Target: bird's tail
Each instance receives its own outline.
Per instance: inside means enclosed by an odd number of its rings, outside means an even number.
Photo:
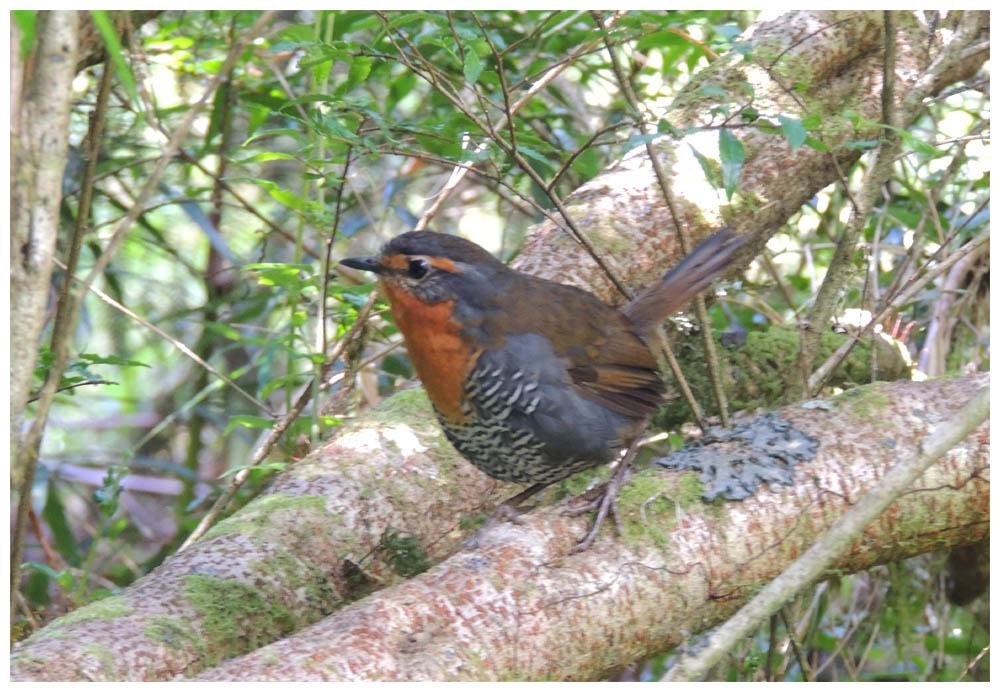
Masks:
[[[728,229],[722,229],[704,241],[659,280],[647,288],[625,306],[624,312],[644,337],[666,318],[674,313],[728,269],[747,240],[746,236],[737,235]]]

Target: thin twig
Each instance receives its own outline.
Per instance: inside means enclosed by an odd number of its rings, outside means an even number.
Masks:
[[[66,562],[52,547],[42,528],[39,518],[33,508],[29,508],[29,519],[33,530],[46,557],[47,563],[54,569],[59,570],[66,567]]]
[[[627,122],[617,122],[603,128],[594,133],[591,137],[573,152],[560,167],[552,177],[546,189],[548,191],[553,189],[561,178],[572,165],[575,160],[586,151],[593,146],[598,146],[595,142],[600,136],[629,125]],[[601,146],[607,144],[602,142]]]
[[[972,252],[976,252],[982,244],[989,240],[989,234],[984,234],[965,245],[921,277],[916,275],[911,276],[897,289],[886,293],[885,302],[879,311],[860,332],[852,333],[852,338],[846,341],[820,366],[811,374],[806,387],[807,391],[816,393],[824,386],[826,381],[856,345],[876,324],[880,324],[893,311],[903,307],[932,279]],[[989,204],[987,198],[966,219],[963,223],[955,226],[935,253],[928,259],[927,264],[933,264],[945,250],[953,239]],[[907,259],[914,253],[910,252]]]
[[[871,593],[863,606],[854,610],[856,612],[861,613],[861,617],[857,618],[838,639],[837,644],[834,649],[816,669],[812,675],[818,676],[827,666],[836,661],[841,652],[848,643],[856,630],[862,625],[870,614],[878,612],[875,608],[877,599],[879,599],[881,595],[877,589],[872,589]],[[878,623],[877,618],[875,623],[877,632]],[[844,659],[850,658],[850,656],[845,656]],[[862,604],[854,604],[859,606]]]
[[[775,681],[774,676],[774,655],[777,644],[777,614],[771,614],[769,621],[769,640],[767,652],[765,660],[764,670],[765,680],[771,682]]]
[[[901,308],[916,296],[919,291],[931,280],[971,253],[976,252],[990,240],[989,234],[982,234],[962,247],[945,260],[921,277],[913,277],[893,300],[886,304],[881,311],[870,320],[866,326],[852,335],[820,366],[814,371],[809,380],[808,390],[813,393],[818,392],[854,346],[872,330],[876,324],[880,324],[892,312]]]
[[[477,15],[473,11],[472,16],[492,53],[497,67],[497,72],[500,82],[500,89],[504,104],[504,118],[508,132],[512,149],[517,151],[516,136],[516,132],[514,122],[514,113],[512,110],[510,99],[510,91],[506,77],[506,72],[503,65],[503,61],[496,47],[489,34]]]
[[[808,682],[814,682],[813,673],[800,648],[794,631],[789,622],[786,612],[786,608],[782,608],[777,612],[786,629],[787,635],[795,657],[799,665],[804,680]]]
[[[332,230],[326,241],[326,250],[322,273],[322,289],[319,310],[319,320],[322,326],[321,352],[325,352],[328,346],[328,337],[326,329],[327,313],[327,301],[332,258],[332,250],[336,235],[339,229],[342,210],[343,194],[351,163],[352,148],[348,146],[342,175],[343,183],[337,186],[337,197],[334,209],[334,218]]]
[[[795,305],[794,298],[789,288],[780,275],[769,252],[765,246],[760,255],[765,268],[778,287],[786,303],[791,310],[795,311]]]
[[[701,406],[695,398],[670,344],[663,325],[658,325],[655,331],[658,349],[654,352],[660,370],[663,371],[663,362],[665,361],[670,371],[673,375],[684,397],[690,408],[696,423],[702,431],[708,430],[708,424]]]
[[[913,242],[902,263],[897,269],[893,279],[883,296],[883,301],[887,302],[896,296],[900,286],[907,277],[910,268],[923,247],[922,240],[926,223],[933,209],[936,213],[936,207],[945,187],[954,177],[962,167],[967,141],[962,141],[957,146],[953,154],[952,159],[948,166],[942,173],[936,184],[932,186],[928,192],[924,213],[914,231]]]
[[[986,645],[968,665],[955,682],[959,682],[964,679],[967,675],[990,650],[990,645]]]
[[[118,382],[100,379],[95,380],[89,380],[72,384],[57,388],[56,393],[60,393],[83,386],[102,385],[118,385]],[[27,399],[27,403],[33,403],[38,400],[39,396],[34,396]]]
[[[825,325],[829,322],[853,269],[852,260],[861,231],[874,205],[878,192],[891,174],[895,157],[901,147],[901,137],[896,126],[900,119],[893,106],[894,100],[891,91],[895,82],[890,76],[895,72],[895,50],[888,47],[895,47],[895,36],[892,27],[891,13],[886,12],[886,49],[883,64],[883,89],[882,102],[882,136],[873,161],[866,172],[856,199],[851,198],[854,205],[850,218],[843,229],[823,282],[816,295],[814,304],[800,328],[800,346],[803,365],[811,367]],[[807,398],[813,390],[809,387],[800,394]],[[808,380],[813,381],[814,373]]]
[[[295,238],[290,232],[283,229],[275,222],[257,210],[253,204],[247,200],[233,187],[226,180],[218,180],[218,184],[238,202],[248,212],[260,220],[272,230],[287,240],[294,242]],[[185,150],[181,149],[177,152],[185,161],[192,164],[207,176],[216,179],[214,173],[205,168],[203,164]],[[315,259],[319,258],[317,251],[309,246],[303,246],[303,251]]]

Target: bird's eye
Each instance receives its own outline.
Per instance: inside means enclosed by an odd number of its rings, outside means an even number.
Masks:
[[[421,279],[426,276],[430,269],[429,263],[423,259],[413,259],[409,262],[408,269],[408,275],[415,279]]]

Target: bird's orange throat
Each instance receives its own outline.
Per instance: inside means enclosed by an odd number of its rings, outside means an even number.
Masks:
[[[464,393],[464,383],[479,353],[471,348],[460,336],[460,325],[452,317],[454,301],[445,301],[433,304],[424,303],[391,281],[381,280],[380,284],[391,305],[391,309],[397,325],[404,337],[410,357],[429,396],[439,412],[453,422],[460,423],[465,419],[461,406]]]

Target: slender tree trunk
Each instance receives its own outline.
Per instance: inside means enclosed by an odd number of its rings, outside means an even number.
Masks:
[[[16,446],[34,372],[41,330],[45,322],[62,193],[63,173],[67,157],[72,80],[75,72],[78,14],[74,11],[41,11],[37,16],[35,43],[24,64],[18,54],[12,54],[11,115],[10,350],[10,390],[11,439]],[[23,470],[12,465],[11,472],[15,488],[23,476]]]

